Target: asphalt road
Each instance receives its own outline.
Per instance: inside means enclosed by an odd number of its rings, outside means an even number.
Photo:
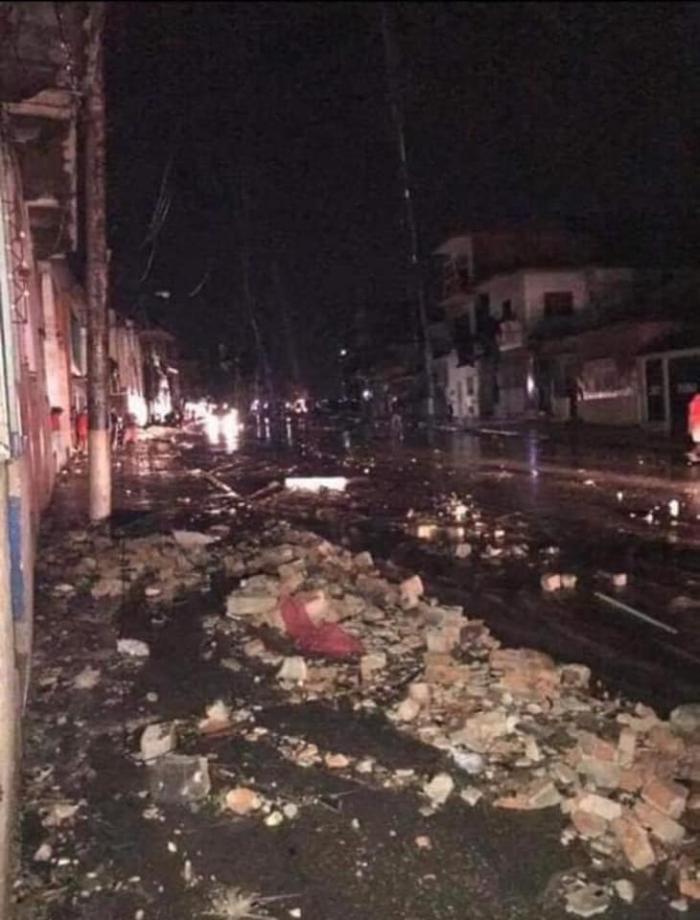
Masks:
[[[193,462],[222,471],[220,476],[244,494],[253,493],[291,472],[313,475],[345,474],[350,479],[347,502],[336,504],[319,522],[333,536],[372,550],[376,557],[420,572],[441,600],[462,604],[468,615],[484,619],[504,642],[544,649],[560,659],[587,663],[610,690],[645,700],[665,711],[681,702],[700,698],[700,470],[688,466],[682,454],[656,453],[626,444],[599,443],[585,432],[572,439],[532,435],[437,432],[429,444],[424,432],[408,433],[405,440],[395,441],[371,432],[318,427],[290,428],[270,435],[250,430],[235,447],[221,443],[191,450]],[[545,596],[539,582],[546,571],[574,573],[578,579],[577,591]],[[447,509],[450,494],[469,506],[461,533]],[[468,561],[453,558],[456,540],[471,542],[474,551]],[[627,587],[613,590],[610,577],[617,572],[627,575]],[[600,593],[639,612],[639,617],[599,598]],[[312,503],[297,512],[306,522],[318,512]]]

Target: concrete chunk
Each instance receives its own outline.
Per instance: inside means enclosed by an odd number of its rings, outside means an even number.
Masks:
[[[688,790],[679,784],[672,781],[656,777],[645,784],[642,790],[642,799],[654,808],[673,819],[679,819],[684,812],[688,796]]]
[[[641,870],[654,864],[656,860],[655,854],[646,831],[635,818],[627,814],[617,819],[612,822],[612,830],[630,865],[636,870]]]
[[[149,769],[150,791],[155,800],[166,803],[183,803],[202,800],[208,796],[211,789],[207,758],[203,757],[169,753],[153,761]]]
[[[140,749],[142,758],[147,761],[164,755],[174,750],[176,743],[176,726],[174,722],[151,724],[145,728],[140,738]]]

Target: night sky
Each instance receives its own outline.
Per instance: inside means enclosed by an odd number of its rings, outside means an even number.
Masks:
[[[285,351],[280,302],[285,301],[310,383],[327,379],[359,307],[378,312],[407,298],[406,249],[395,140],[388,112],[379,4],[174,3],[112,4],[108,56],[110,244],[113,251],[115,307],[129,313],[139,308],[180,334],[192,354],[222,341],[250,361],[250,329],[242,295],[241,252],[249,251],[256,308],[273,361],[283,367]],[[700,5],[679,3],[433,3],[391,5],[402,58],[405,113],[422,247],[426,255],[453,230],[557,219],[601,234],[611,256],[628,260],[680,263],[695,258],[700,156]],[[162,185],[171,204],[152,253],[147,231]],[[153,295],[164,289],[172,293],[169,301]]]

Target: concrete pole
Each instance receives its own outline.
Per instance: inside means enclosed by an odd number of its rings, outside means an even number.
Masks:
[[[426,386],[428,423],[432,423],[435,415],[435,385],[433,377],[433,359],[429,333],[429,327],[423,273],[420,257],[420,244],[412,192],[412,187],[405,133],[403,109],[401,102],[399,53],[393,30],[393,25],[387,3],[381,3],[382,28],[389,99],[393,123],[395,128],[399,159],[399,169],[409,241],[410,269],[416,297],[418,318],[421,330],[423,360]]]
[[[108,392],[109,376],[107,292],[107,253],[105,219],[105,104],[103,78],[103,32],[106,3],[91,3],[90,14],[85,97],[85,182],[88,324],[89,504],[89,515],[92,522],[104,520],[111,515],[111,469]]]

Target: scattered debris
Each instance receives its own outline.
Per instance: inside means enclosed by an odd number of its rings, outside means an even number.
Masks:
[[[630,904],[634,902],[636,894],[635,885],[627,879],[620,879],[613,882],[613,886],[616,893],[619,898],[626,903]]]
[[[590,917],[604,912],[608,909],[610,902],[610,895],[603,886],[592,884],[587,884],[566,892],[566,912],[581,917]]]
[[[540,581],[542,589],[545,593],[551,593],[559,591],[562,589],[562,580],[561,575],[554,573],[547,573],[542,575]]]
[[[700,702],[675,708],[667,722],[649,708],[591,692],[591,669],[578,663],[557,664],[550,656],[529,648],[504,648],[483,622],[431,595],[421,577],[281,522],[233,542],[228,524],[197,524],[205,529],[112,541],[108,536],[89,535],[78,544],[83,558],[80,578],[70,568],[55,574],[121,599],[133,586],[158,602],[143,606],[157,628],[163,604],[186,592],[211,592],[215,572],[227,575],[225,611],[207,611],[197,659],[221,663],[220,682],[203,685],[202,694],[175,721],[147,724],[155,718],[150,704],[180,699],[159,683],[139,683],[139,712],[126,724],[131,767],[148,780],[152,801],[143,803],[143,820],[166,823],[170,810],[160,804],[190,804],[199,814],[218,806],[218,818],[236,835],[247,828],[231,816],[256,816],[258,831],[296,820],[308,803],[340,814],[346,791],[291,794],[237,751],[258,744],[272,750],[312,785],[321,772],[330,789],[359,784],[378,789],[422,791],[421,815],[428,816],[452,799],[464,814],[464,805],[517,810],[560,809],[566,822],[561,839],[588,853],[603,884],[589,884],[582,873],[565,894],[567,913],[593,917],[607,909],[613,896],[634,903],[635,887],[621,872],[661,866],[667,880],[677,880],[676,910],[700,897],[700,871],[693,861],[700,805],[696,774],[700,754]],[[558,549],[535,554],[510,522],[484,523],[470,499],[456,499],[440,514],[444,552],[497,573],[504,558],[526,560],[531,586],[544,568],[563,568]],[[389,765],[321,732],[311,740],[259,712],[283,697],[285,710],[324,705],[335,717],[389,718],[388,728],[409,745],[417,743],[434,759]],[[109,692],[106,713],[132,682],[152,675],[106,656],[87,666],[77,657],[70,672],[45,667],[41,687],[51,696],[59,689],[88,689],[101,684]],[[34,853],[34,862],[52,864],[63,858],[63,833],[86,823],[49,771],[42,783],[41,818],[45,827],[55,829]],[[231,889],[212,902],[212,916],[264,916],[267,900]],[[178,828],[168,836],[168,852],[182,860],[177,872],[193,887],[206,875],[195,874]],[[324,511],[350,499],[350,495],[326,496],[321,509],[305,488],[287,485],[287,499]],[[544,592],[576,590],[577,576],[556,572],[541,574]],[[671,632],[677,631],[613,597],[597,594],[609,606]],[[150,645],[138,639],[118,639],[120,655],[148,658]],[[240,695],[243,675],[265,690],[253,702]],[[261,503],[280,500],[281,493],[266,488],[253,493]],[[411,835],[419,850],[434,848],[430,836]],[[133,767],[134,739],[139,731],[142,766]],[[199,718],[207,692],[221,693]],[[617,588],[626,587],[626,576],[611,576]],[[349,828],[360,829],[359,821],[346,814]],[[77,707],[93,698],[73,694]],[[181,747],[193,753],[175,753],[178,733]]]
[[[177,741],[176,726],[175,722],[168,722],[150,725],[145,728],[141,736],[140,743],[141,758],[145,761],[149,761],[169,753],[175,749]]]
[[[454,782],[451,776],[446,773],[439,773],[423,786],[423,792],[430,800],[434,807],[443,806],[454,790]]]
[[[263,803],[257,793],[250,789],[243,787],[238,787],[227,791],[225,798],[225,803],[227,808],[231,811],[240,816],[245,816],[260,809]]]
[[[212,704],[206,707],[206,717],[198,723],[198,729],[203,734],[214,734],[228,729],[231,721],[231,712],[229,707],[221,700],[217,700]]]
[[[194,531],[178,530],[173,530],[173,537],[177,544],[184,549],[193,550],[201,549],[207,547],[213,543],[217,543],[220,538],[216,535],[206,534]]]
[[[151,793],[157,802],[193,802],[208,798],[211,789],[207,758],[202,756],[168,753],[154,761],[149,767]]]
[[[324,490],[344,492],[347,486],[348,482],[347,478],[339,476],[319,477],[287,477],[284,482],[285,488],[289,490],[316,492]]]
[[[140,658],[147,657],[151,654],[148,644],[141,640],[129,638],[118,639],[117,646],[118,652],[126,656]]]
[[[73,682],[73,686],[77,689],[84,690],[94,689],[99,684],[101,676],[101,671],[88,665],[76,676]]]
[[[260,920],[269,916],[265,909],[265,904],[278,899],[272,898],[263,898],[255,893],[246,893],[238,888],[227,888],[217,893],[211,900],[211,909],[207,914],[221,920]]]
[[[302,684],[308,680],[308,667],[304,658],[297,656],[284,658],[277,675],[279,681]]]

